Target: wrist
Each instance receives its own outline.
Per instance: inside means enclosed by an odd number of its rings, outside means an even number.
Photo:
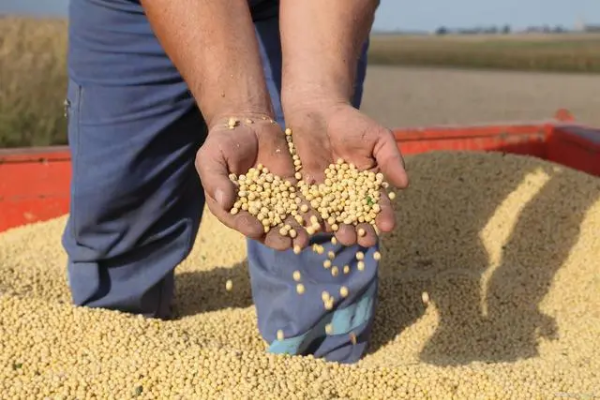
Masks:
[[[265,116],[273,119],[274,112],[261,70],[253,74],[249,73],[238,79],[238,74],[219,74],[215,76],[201,77],[200,84],[190,87],[192,93],[204,118],[209,130],[222,119],[232,117],[245,117],[252,118]]]
[[[236,109],[238,110],[228,113],[220,114],[214,116],[210,123],[206,123],[210,134],[213,130],[230,129],[234,129],[239,126],[249,126],[257,124],[277,124],[272,113],[245,110]]]
[[[254,121],[272,120],[274,117],[274,113],[269,95],[266,91],[256,90],[261,84],[251,85],[238,85],[232,84],[233,87],[248,87],[249,90],[236,93],[228,89],[220,91],[218,89],[211,92],[216,95],[200,97],[210,102],[202,107],[202,102],[198,102],[209,130],[216,125],[231,118],[235,118],[241,121],[247,119]],[[254,93],[249,89],[252,85],[254,88]]]
[[[281,93],[281,101],[284,108],[288,105],[303,103],[311,103],[315,102],[320,103],[330,102],[335,103],[350,103],[355,90],[353,80],[345,74],[327,74],[332,78],[326,78],[322,79],[313,77],[302,77],[294,78],[284,75]]]
[[[342,107],[351,106],[351,102],[350,97],[337,93],[331,91],[327,92],[318,88],[311,90],[305,86],[302,90],[296,90],[292,91],[284,97],[282,92],[282,107],[286,120],[286,125],[288,120],[295,119],[297,115],[301,118],[309,114],[329,114],[333,111]]]

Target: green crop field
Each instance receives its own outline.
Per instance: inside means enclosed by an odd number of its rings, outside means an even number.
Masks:
[[[372,64],[395,65],[406,65],[497,69],[561,72],[600,72],[600,34],[549,34],[545,35],[466,36],[405,36],[381,35],[372,37],[370,60]]]
[[[66,122],[63,105],[66,92],[67,73],[66,66],[67,38],[67,23],[63,20],[14,18],[0,16],[0,147],[40,146],[66,143]],[[586,35],[496,36],[442,37],[386,36],[374,35],[370,52],[370,64],[425,66],[575,72],[600,72],[600,35]],[[389,79],[405,80],[413,72],[381,73],[375,67],[370,75],[368,87],[381,87],[386,90],[393,86]],[[399,99],[385,99],[378,93],[367,92],[365,106],[373,110],[390,109],[390,116],[398,112],[389,108]],[[436,115],[428,114],[432,121],[436,121]],[[454,100],[460,103],[460,95]],[[411,123],[403,119],[400,123]],[[407,90],[406,81],[403,88]]]

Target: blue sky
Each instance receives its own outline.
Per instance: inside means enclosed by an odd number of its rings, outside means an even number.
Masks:
[[[445,0],[382,0],[374,27],[379,30],[433,30],[442,25],[450,27],[468,27],[478,25],[497,25],[510,24],[518,29],[531,25],[562,25],[571,29],[580,18],[587,23],[600,23],[600,0]],[[33,13],[43,15],[65,15],[68,0],[0,0],[0,12]]]
[[[388,30],[400,29],[405,30],[435,30],[438,26],[459,27],[465,27],[477,25],[500,25],[509,24],[518,29],[533,25],[562,25],[568,28],[572,28],[578,20],[582,19],[589,24],[600,23],[600,0],[449,0],[382,0],[376,21],[376,28]]]

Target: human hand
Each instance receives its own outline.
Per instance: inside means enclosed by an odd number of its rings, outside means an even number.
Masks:
[[[285,250],[293,246],[305,247],[308,242],[308,236],[305,230],[292,218],[286,221],[298,232],[295,238],[280,235],[277,229],[271,229],[267,234],[258,219],[244,210],[234,215],[229,213],[237,198],[237,187],[228,176],[232,173],[238,175],[247,173],[249,169],[260,164],[264,165],[274,174],[294,182],[294,168],[284,133],[279,125],[269,117],[261,115],[243,115],[233,118],[229,118],[218,121],[210,127],[207,139],[196,155],[196,168],[200,176],[204,190],[208,209],[225,225],[276,250]]]
[[[303,103],[299,102],[285,108],[286,123],[293,131],[294,143],[302,164],[302,178],[310,184],[324,182],[324,170],[339,158],[356,166],[358,170],[368,170],[382,173],[388,183],[397,188],[405,188],[408,184],[408,178],[404,166],[404,162],[392,132],[347,103],[311,100]],[[376,233],[371,224],[363,223],[355,227],[351,225],[341,225],[335,235],[341,244],[347,245],[358,244],[365,247],[373,246],[376,242]],[[387,195],[383,190],[379,200],[380,211],[375,220],[377,228],[383,232],[391,232],[395,226],[395,216]],[[356,233],[363,228],[366,234],[362,237]]]

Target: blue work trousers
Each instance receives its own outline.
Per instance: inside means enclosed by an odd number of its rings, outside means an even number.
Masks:
[[[74,0],[70,6],[67,112],[69,120],[68,131],[73,167],[70,214],[62,242],[68,255],[68,275],[73,301],[76,305],[111,309],[161,318],[169,317],[174,290],[174,270],[189,254],[195,242],[205,201],[201,184],[194,165],[195,156],[207,133],[205,122],[184,81],[157,41],[138,2],[126,0]],[[275,251],[253,240],[248,240],[248,260],[252,291],[261,335],[270,345],[271,352],[314,356],[345,363],[357,362],[366,349],[373,319],[377,287],[377,262],[371,257],[377,246],[367,249],[330,244],[330,235],[321,234],[311,240],[336,252],[335,265],[350,265],[351,273],[334,276],[322,266],[324,257],[307,248],[299,256],[290,251]],[[285,126],[280,100],[282,60],[276,2],[267,0],[252,3],[255,28],[267,82],[278,123]],[[366,69],[366,44],[359,64],[354,105],[359,108]],[[306,292],[299,296],[292,275],[295,270],[301,271]],[[333,309],[326,311],[321,296],[325,290],[336,298]],[[359,249],[365,251],[366,269],[357,271],[355,255]],[[349,297],[341,298],[339,294],[341,285],[348,287]],[[278,330],[284,331],[285,340],[277,340]],[[325,333],[327,323],[333,327],[333,332]]]

